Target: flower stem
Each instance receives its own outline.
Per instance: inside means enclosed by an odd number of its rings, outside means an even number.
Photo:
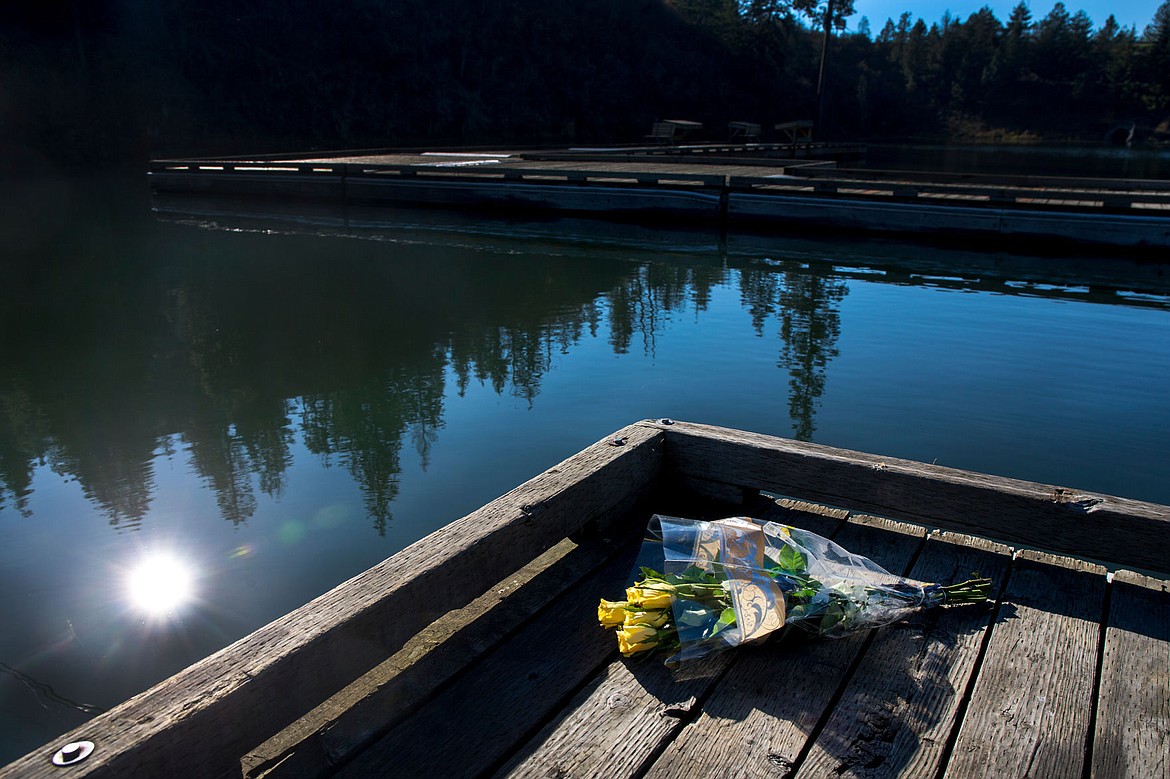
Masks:
[[[941,587],[944,594],[944,604],[976,603],[985,601],[989,597],[992,581],[987,578],[975,578],[966,581]]]

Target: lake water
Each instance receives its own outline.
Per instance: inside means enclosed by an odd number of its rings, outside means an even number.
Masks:
[[[142,180],[123,187],[109,181],[24,183],[5,192],[0,294],[0,764],[7,762],[305,602],[629,422],[663,415],[1170,504],[1170,272],[1147,261],[971,253],[876,241],[823,241],[645,230],[579,222],[512,223],[449,219],[433,213],[160,203],[155,215]]]

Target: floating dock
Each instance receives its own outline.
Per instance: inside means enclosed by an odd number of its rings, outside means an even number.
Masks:
[[[65,743],[90,742],[93,751],[69,769],[69,776],[265,777],[382,776],[504,777],[921,776],[1166,776],[1170,715],[1170,507],[703,425],[650,419],[624,428],[275,622],[1,770],[3,779],[62,776],[50,760]],[[996,584],[989,604],[941,609],[853,638],[800,640],[791,635],[724,653],[676,675],[654,657],[626,660],[596,620],[597,599],[622,592],[648,519],[654,512],[707,519],[745,514],[811,529],[897,573],[926,581],[957,581],[977,570]]]
[[[726,146],[677,147],[511,152],[450,151],[305,155],[219,159],[157,160],[150,164],[149,177],[154,193],[324,200],[347,204],[474,210],[529,216],[552,214],[649,223],[714,223],[726,228],[785,232],[816,231],[892,234],[962,242],[981,239],[1011,244],[1139,248],[1170,248],[1170,181],[971,175],[847,169],[827,160],[782,158],[784,147]]]

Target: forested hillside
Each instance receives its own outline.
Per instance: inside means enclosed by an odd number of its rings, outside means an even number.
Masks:
[[[1112,128],[1135,126],[1135,139],[1158,139],[1154,131],[1170,117],[1170,0],[1142,30],[1120,28],[1113,19],[1093,20],[1060,4],[1036,19],[1023,2],[1003,21],[986,9],[966,18],[867,20],[847,32],[837,16],[820,105],[817,90],[825,7],[814,0],[418,0],[45,0],[0,10],[0,158],[9,169],[32,150],[58,162],[136,163],[152,155],[423,145],[614,143],[639,141],[655,119],[678,117],[702,121],[711,137],[723,137],[728,120],[774,123],[799,118],[819,118],[819,136],[858,138],[965,135],[1102,139]],[[851,11],[849,0],[837,0],[837,11]]]

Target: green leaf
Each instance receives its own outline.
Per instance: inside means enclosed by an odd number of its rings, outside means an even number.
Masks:
[[[833,600],[824,611],[820,620],[819,630],[823,634],[828,632],[844,621],[846,614],[845,608],[840,600]]]
[[[690,566],[679,574],[664,574],[645,567],[641,569],[644,580],[662,581],[675,586],[690,584],[708,584],[715,581],[715,577],[707,571],[695,566]]]
[[[807,561],[805,556],[794,547],[785,545],[781,551],[777,561],[781,569],[790,573],[803,574],[807,572]]]
[[[734,609],[729,607],[722,612],[718,621],[714,624],[708,636],[709,638],[736,624],[736,617]]]

